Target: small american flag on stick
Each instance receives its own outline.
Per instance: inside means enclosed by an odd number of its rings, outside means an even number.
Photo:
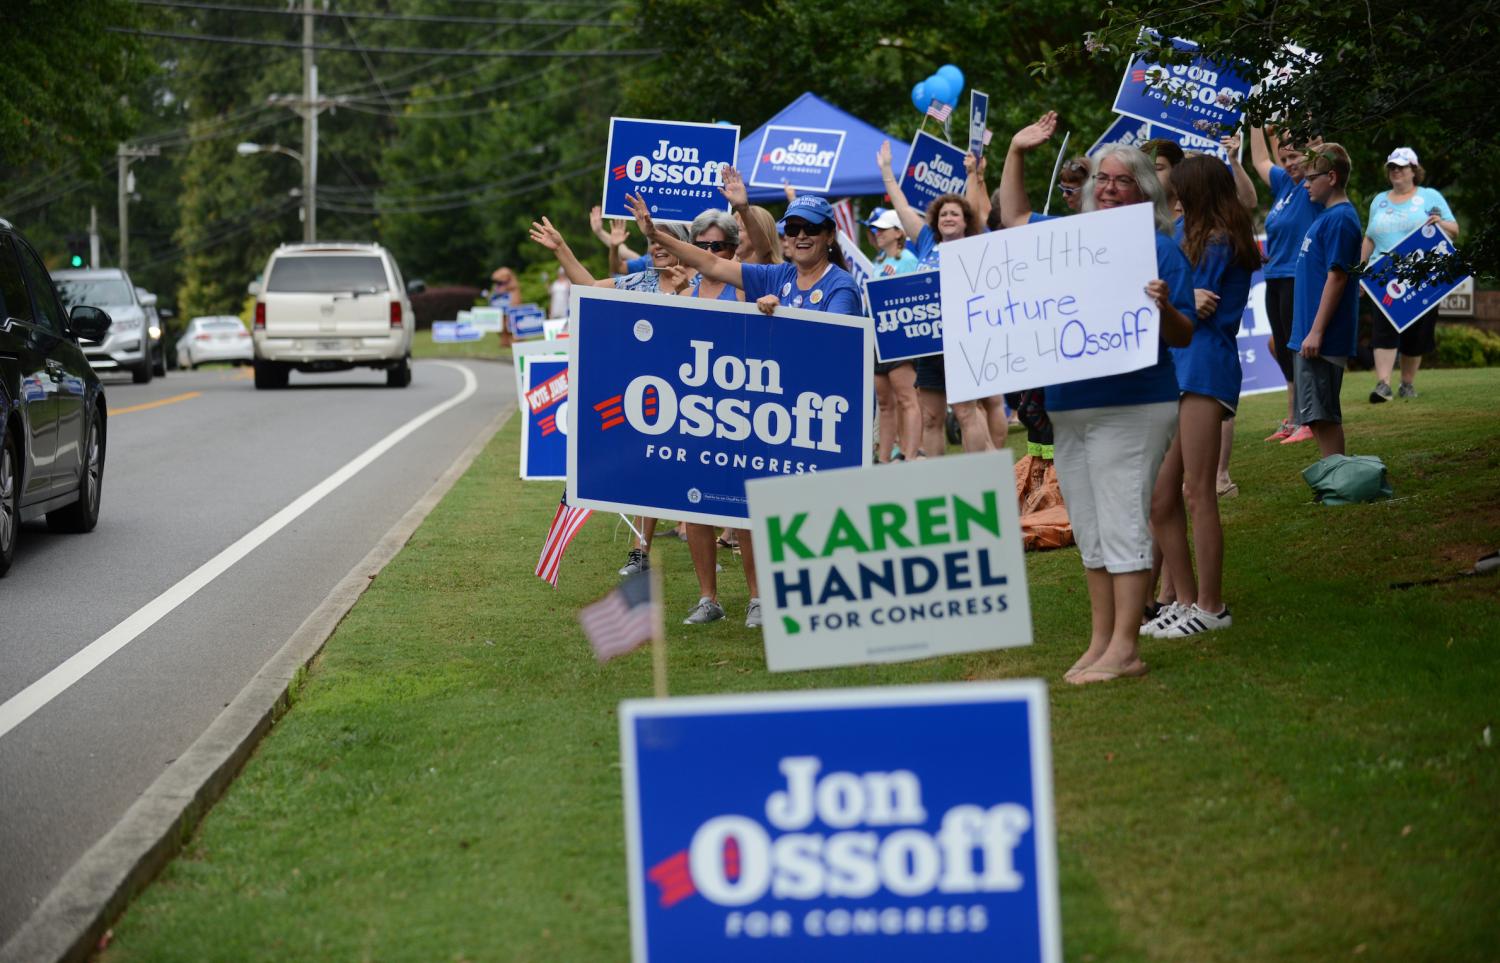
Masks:
[[[598,659],[601,663],[634,650],[653,638],[657,622],[657,605],[650,572],[639,572],[625,578],[618,586],[601,600],[583,609],[579,615],[579,620]]]
[[[942,123],[946,123],[953,109],[951,105],[942,104],[935,99],[930,101],[927,111],[927,116],[931,117]]]
[[[588,509],[567,505],[565,492],[547,533],[535,571],[536,575],[556,588],[561,560],[569,544],[592,512]]]

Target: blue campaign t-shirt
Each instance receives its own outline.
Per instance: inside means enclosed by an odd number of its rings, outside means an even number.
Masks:
[[[1192,288],[1212,291],[1220,297],[1215,313],[1207,318],[1198,318],[1195,312],[1188,315],[1195,321],[1194,337],[1187,347],[1170,347],[1180,390],[1219,399],[1232,409],[1237,407],[1242,381],[1242,369],[1236,340],[1249,294],[1252,272],[1235,263],[1233,247],[1226,239],[1210,243],[1206,248],[1199,264],[1192,267]],[[1180,223],[1174,238],[1181,247],[1185,231]]]
[[[747,301],[754,301],[767,294],[775,294],[785,306],[856,316],[862,315],[859,288],[848,272],[832,264],[811,288],[803,289],[797,286],[797,267],[792,262],[777,265],[741,264],[743,288]]]
[[[725,284],[715,298],[717,300],[737,301],[741,299],[741,291],[730,284]],[[691,296],[695,298],[701,297],[701,287],[703,279],[701,274],[694,278],[692,283]]]
[[[1158,339],[1158,361],[1153,365],[1133,372],[1047,386],[1045,390],[1046,408],[1053,411],[1177,401],[1179,390],[1172,357],[1166,345]],[[1194,315],[1192,268],[1173,238],[1158,232],[1155,236],[1158,277],[1168,284],[1171,304],[1190,319]]]
[[[633,274],[646,270],[654,265],[654,261],[649,253],[625,261],[625,274]]]
[[[1039,223],[1058,218],[1063,215],[1053,215],[1036,212],[1031,212],[1028,216],[1027,224],[1032,224]]]
[[[873,261],[876,277],[886,277],[908,273],[918,270],[920,263],[910,248],[903,248],[898,256],[892,257],[882,250]]]
[[[1371,260],[1384,255],[1408,234],[1425,223],[1432,211],[1437,211],[1442,220],[1452,220],[1453,216],[1447,202],[1439,191],[1419,186],[1411,198],[1398,204],[1390,200],[1390,192],[1382,192],[1371,200],[1366,235],[1370,237],[1375,245]]]
[[[909,248],[917,259],[921,267],[925,269],[937,270],[939,266],[939,254],[937,248],[939,241],[938,237],[929,225],[924,224],[917,237]]]
[[[1294,288],[1294,318],[1288,349],[1298,351],[1316,318],[1329,271],[1334,268],[1350,273],[1360,262],[1363,232],[1353,205],[1346,200],[1327,209],[1313,221],[1302,243],[1296,269]],[[1350,277],[1323,335],[1319,354],[1328,357],[1350,357],[1356,353],[1358,325],[1358,283]]]
[[[1275,200],[1265,220],[1267,262],[1263,269],[1263,276],[1268,279],[1294,277],[1300,245],[1311,223],[1323,210],[1323,205],[1312,201],[1307,191],[1280,166],[1272,166],[1270,176],[1271,192]]]

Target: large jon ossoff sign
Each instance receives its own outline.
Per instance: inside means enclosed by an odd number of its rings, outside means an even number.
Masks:
[[[1237,130],[1243,121],[1242,103],[1250,92],[1252,71],[1247,63],[1218,63],[1200,56],[1186,64],[1164,65],[1149,60],[1143,55],[1137,55],[1127,67],[1113,105],[1114,112],[1187,133],[1204,136],[1214,141]],[[1195,53],[1198,45],[1175,37],[1171,44],[1180,52]]]
[[[568,498],[571,505],[742,528],[749,515],[744,486],[749,478],[867,465],[870,446],[873,340],[868,319],[786,308],[766,317],[752,304],[574,287],[569,344],[571,415],[568,437]]]
[[[602,204],[604,217],[629,219],[633,216],[625,201],[626,194],[640,194],[656,220],[671,223],[689,223],[705,209],[726,207],[720,191],[723,167],[735,163],[739,133],[739,126],[625,118],[611,118]]]
[[[767,125],[763,132],[749,180],[750,186],[778,188],[789,186],[799,191],[824,194],[830,190],[834,173],[846,134],[844,131],[775,125]]]
[[[913,961],[1042,963],[1061,960],[1046,693],[1041,681],[1021,681],[623,702],[620,716],[633,958],[637,963],[677,961]]]
[[[1467,279],[1463,277],[1441,279],[1434,275],[1414,280],[1399,278],[1397,271],[1397,259],[1404,257],[1416,260],[1456,253],[1453,244],[1443,231],[1434,224],[1424,224],[1415,229],[1393,247],[1389,254],[1374,261],[1359,281],[1364,292],[1398,331],[1403,331],[1420,319]]]

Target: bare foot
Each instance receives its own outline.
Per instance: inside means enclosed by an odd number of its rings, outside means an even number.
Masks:
[[[1144,676],[1149,672],[1149,667],[1137,658],[1134,662],[1121,665],[1103,665],[1097,662],[1079,671],[1070,678],[1065,676],[1065,680],[1075,685],[1084,685],[1112,681],[1123,678],[1132,678]]]

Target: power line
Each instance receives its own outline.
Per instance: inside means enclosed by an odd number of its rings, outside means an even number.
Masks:
[[[492,104],[466,109],[443,111],[388,111],[360,103],[346,103],[341,105],[346,109],[369,114],[407,120],[431,120],[457,118],[493,113],[495,108]],[[617,81],[619,77],[619,71],[585,83],[572,85],[525,101],[528,105],[544,102],[559,97],[572,95],[577,92]],[[408,106],[426,103],[422,100],[410,100],[403,102]]]
[[[301,201],[296,198],[288,198],[276,203],[262,205],[244,213],[226,229],[220,230],[137,265],[134,270],[139,271],[162,264],[178,260],[189,255],[218,246],[228,240],[254,229],[265,221],[297,206]]]
[[[171,40],[286,49],[301,51],[307,49],[332,52],[395,54],[415,56],[461,56],[491,58],[556,58],[590,57],[605,58],[649,56],[661,54],[660,49],[527,50],[523,49],[487,50],[467,48],[373,47],[358,47],[316,43],[309,45],[294,41],[283,41],[132,29],[119,27],[108,27],[106,32]]]
[[[518,17],[477,17],[457,15],[385,13],[332,10],[313,10],[310,15],[315,17],[356,19],[418,23],[440,23],[449,24],[519,26],[611,26],[609,20],[586,20]],[[276,8],[226,3],[191,2],[187,0],[134,0],[136,4],[161,7],[302,17],[309,14],[299,8]]]
[[[557,178],[566,178],[601,169],[603,158],[602,153],[588,163],[565,172],[545,171],[472,189],[460,200],[449,202],[416,203],[416,199],[399,205],[389,204],[357,205],[339,201],[327,202],[320,200],[318,205],[320,209],[338,213],[376,215],[433,213],[470,207],[477,203],[495,201],[521,196],[533,192]],[[522,184],[514,190],[494,193],[502,188]]]

